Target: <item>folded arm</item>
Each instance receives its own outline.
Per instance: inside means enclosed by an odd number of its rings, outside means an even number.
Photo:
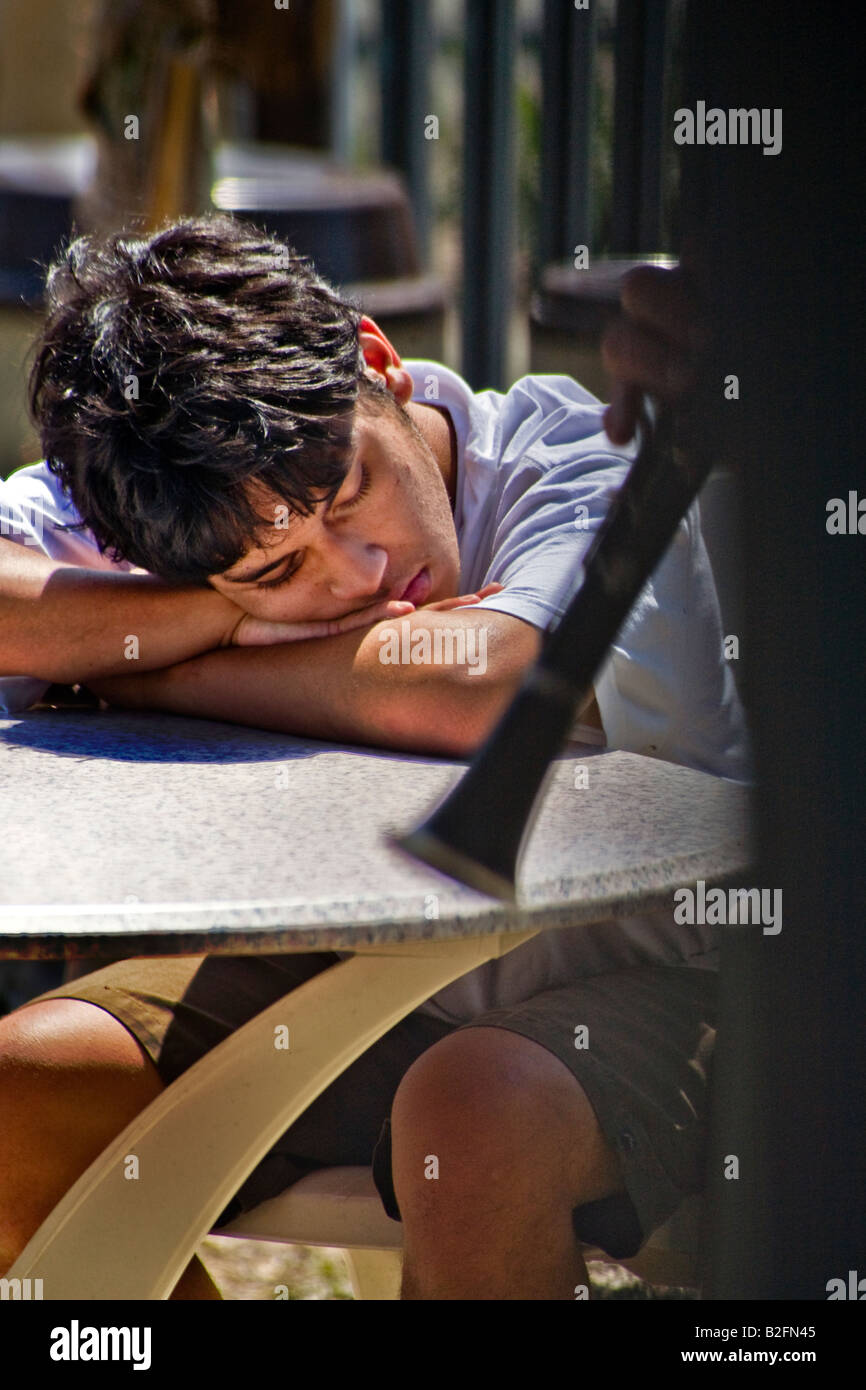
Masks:
[[[215,651],[160,672],[94,683],[92,689],[113,704],[229,721],[299,735],[459,757],[471,755],[496,722],[517,689],[523,674],[540,650],[541,632],[519,619],[477,606],[449,612],[420,610],[403,619],[376,623],[368,629],[286,646]]]
[[[95,677],[126,673],[132,668],[146,671],[164,667],[208,650],[228,640],[242,615],[237,606],[207,587],[170,585],[148,574],[89,570],[56,562],[11,540],[0,540],[0,675],[29,676],[63,684],[86,682]]]
[[[143,572],[99,571],[60,563],[8,539],[0,539],[0,676],[29,676],[57,684],[93,683],[100,678],[160,670],[222,646],[292,642],[368,625],[372,618],[405,611],[411,605],[387,603],[334,620],[286,623],[252,618],[233,602],[206,585],[175,585]]]

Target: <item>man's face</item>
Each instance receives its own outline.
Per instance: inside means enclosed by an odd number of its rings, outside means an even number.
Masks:
[[[355,410],[349,470],[332,504],[321,503],[311,517],[288,515],[273,494],[262,493],[259,509],[264,519],[259,542],[226,572],[210,577],[210,585],[253,616],[278,621],[330,620],[390,599],[406,598],[418,606],[457,594],[460,565],[455,526],[444,478],[430,445],[415,424],[411,413],[398,418],[396,406],[370,410],[362,398]],[[409,406],[410,413],[428,408]]]

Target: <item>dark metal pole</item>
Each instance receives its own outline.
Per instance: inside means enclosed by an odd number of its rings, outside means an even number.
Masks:
[[[695,449],[694,424],[661,411],[653,423],[645,417],[640,451],[583,560],[583,580],[556,628],[547,635],[537,664],[527,673],[517,694],[454,790],[424,824],[397,842],[412,854],[478,890],[515,902],[518,854],[539,804],[539,791],[606,654],[637,599],[671,543],[680,522],[708,476],[712,463],[711,451]]]
[[[515,51],[514,0],[466,0],[465,90],[464,135],[462,374],[474,389],[505,388],[509,320],[512,294],[512,238],[514,187],[513,80]]]
[[[611,251],[632,255],[651,254],[660,250],[662,211],[661,180],[661,157],[667,17],[667,0],[629,0],[618,5],[616,26],[613,203],[611,225]]]
[[[429,252],[430,232],[429,165],[431,141],[426,132],[426,119],[431,115],[429,75],[433,49],[429,0],[382,0],[381,17],[381,145],[383,162],[399,170],[406,179],[421,254],[425,261]]]
[[[866,609],[863,602],[864,545],[857,500],[866,496],[859,400],[855,417],[854,375],[863,359],[854,331],[862,326],[862,88],[856,67],[856,11],[835,9],[829,23],[802,27],[779,0],[733,0],[724,6],[691,4],[685,109],[755,110],[780,123],[781,149],[764,154],[767,142],[684,146],[685,227],[701,224],[699,278],[718,330],[719,406],[708,427],[719,431],[743,471],[746,622],[740,641],[757,762],[758,863],[753,886],[782,893],[782,931],[766,934],[762,927],[725,929],[722,948],[721,1015],[714,1073],[715,1110],[708,1171],[711,1264],[706,1292],[713,1299],[826,1300],[866,1274],[866,1027],[866,859],[862,844],[866,774],[862,721],[866,698]],[[724,376],[737,377],[739,398],[723,399]],[[835,498],[846,530],[828,531]]]
[[[593,61],[597,24],[597,7],[579,10],[558,0],[545,0],[543,19],[542,62],[542,126],[541,215],[536,245],[535,270],[551,261],[572,258],[576,244],[591,247],[592,221],[590,175]]]

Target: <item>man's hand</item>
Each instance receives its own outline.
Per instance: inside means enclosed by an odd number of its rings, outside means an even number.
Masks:
[[[494,582],[485,586],[474,593],[446,599],[424,605],[418,612],[436,611],[443,612],[451,611],[459,607],[470,606],[478,603],[485,598],[502,591],[504,587],[501,583]]]
[[[86,683],[100,677],[160,669],[217,647],[236,626],[241,612],[234,603],[205,586],[174,586],[142,572],[130,573],[83,568],[55,561],[10,539],[0,538],[0,671],[5,676],[29,676],[60,684]]]
[[[253,648],[216,651],[161,671],[88,682],[93,692],[119,707],[160,709],[178,714],[217,719],[304,736],[458,757],[471,755],[499,717],[540,649],[542,636],[535,627],[509,615],[477,608],[457,600],[443,600],[444,611],[417,610],[404,619],[411,649],[420,631],[435,636],[437,628],[477,627],[479,633],[474,651],[484,653],[483,670],[468,663],[404,660],[402,631],[397,665],[388,654],[387,621],[334,637]],[[480,599],[488,590],[461,599]]]
[[[621,300],[625,316],[613,323],[602,340],[603,364],[615,380],[611,401],[604,418],[605,430],[613,444],[624,445],[635,435],[644,390],[669,404],[676,400],[695,380],[696,356],[707,344],[708,332],[686,272],[681,268],[669,270],[647,265],[630,270],[622,280]]]
[[[235,627],[219,645],[240,647],[261,646],[296,641],[332,637],[380,622],[404,617],[416,611],[413,603],[391,600],[352,612],[337,619],[287,623],[258,618],[244,613]],[[423,611],[447,611],[477,603],[483,598],[502,590],[503,585],[496,583],[486,586],[478,592],[446,599],[424,606]]]
[[[247,613],[243,614],[234,629],[220,645],[239,647],[255,647],[336,636],[363,627],[367,627],[378,621],[403,617],[414,611],[414,605],[401,601],[389,601],[355,611],[336,619],[301,622],[282,622],[259,618]]]

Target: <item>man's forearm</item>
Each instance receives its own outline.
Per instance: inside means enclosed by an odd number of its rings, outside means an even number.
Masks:
[[[232,603],[207,587],[173,587],[151,576],[89,570],[58,564],[16,543],[0,539],[0,676],[31,676],[65,684],[167,667],[217,647],[228,637],[241,612]]]
[[[526,666],[536,657],[541,634],[518,619],[480,609],[463,609],[459,613],[415,614],[401,622],[378,623],[366,630],[286,646],[216,652],[136,680],[98,683],[93,687],[110,701],[124,706],[157,708],[180,714],[213,718],[299,735],[456,756],[470,755],[496,721],[517,688]],[[456,633],[475,628],[475,646],[467,642],[462,651],[476,661],[435,662],[436,645],[430,645],[431,661],[402,660],[419,649],[414,640],[419,631]],[[484,671],[480,662],[480,632],[484,633]],[[397,633],[396,646],[385,641],[388,630]]]

